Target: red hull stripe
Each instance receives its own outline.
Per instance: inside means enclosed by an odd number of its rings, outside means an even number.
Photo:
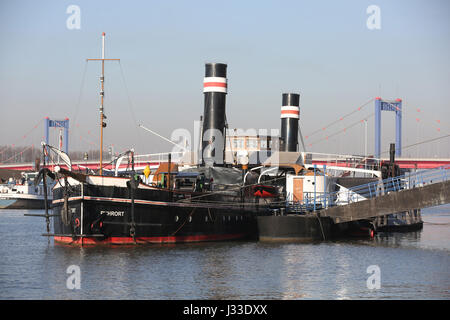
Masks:
[[[244,238],[247,234],[226,234],[204,235],[182,236],[149,237],[136,237],[136,243],[140,244],[151,243],[172,243],[191,242],[212,241],[216,241],[240,239]],[[56,243],[76,245],[85,245],[108,244],[134,244],[133,238],[129,237],[109,237],[102,240],[95,238],[83,237],[85,238],[76,238],[75,241],[72,237],[64,236],[54,236],[54,240]]]
[[[85,196],[83,197],[79,196],[77,197],[71,197],[67,200],[71,201],[75,201],[83,199],[84,200],[105,201],[109,202],[130,203],[131,203],[131,199],[119,198],[101,197],[97,197]],[[161,205],[168,206],[169,204],[168,202],[152,201],[135,199],[135,203],[138,204],[144,204]],[[54,204],[59,203],[63,203],[65,199],[58,199],[51,202]],[[176,206],[178,204],[174,203],[170,203]]]
[[[232,210],[240,207],[242,205],[239,203],[231,203],[227,205],[224,205],[213,202],[214,203],[197,203],[175,202],[166,202],[146,200],[134,199],[135,204],[154,205],[162,206],[183,207],[188,207],[195,208],[193,207],[206,208],[213,208],[228,209]],[[121,203],[131,203],[131,199],[119,198],[100,197],[82,196],[68,198],[68,201],[75,201],[80,200],[87,201],[85,200],[96,201],[112,202]],[[52,204],[64,203],[64,199],[57,199],[52,201]]]

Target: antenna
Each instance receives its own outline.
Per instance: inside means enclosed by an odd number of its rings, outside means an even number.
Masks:
[[[100,78],[101,88],[100,95],[101,99],[100,110],[100,170],[99,172],[101,176],[102,174],[102,170],[103,164],[102,166],[103,148],[103,128],[106,127],[106,123],[103,121],[107,118],[104,112],[104,62],[107,61],[120,61],[120,59],[105,59],[105,32],[103,32],[102,35],[102,58],[88,59],[86,60],[89,61],[101,61],[102,63],[102,72]]]
[[[139,127],[155,135],[172,144],[184,150],[185,151],[189,151],[188,149],[166,138],[146,127],[141,124],[139,124]]]

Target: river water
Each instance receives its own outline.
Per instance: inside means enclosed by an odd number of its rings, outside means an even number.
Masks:
[[[55,245],[40,235],[46,231],[44,218],[28,217],[23,213],[42,214],[40,210],[0,210],[0,299],[194,299],[272,299],[450,299],[450,205],[422,210],[424,227],[422,231],[405,233],[380,233],[372,240],[350,240],[304,244],[300,243],[268,243],[249,241],[164,245],[97,247],[70,247]]]

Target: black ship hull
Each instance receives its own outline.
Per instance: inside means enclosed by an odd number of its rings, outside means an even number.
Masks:
[[[257,218],[258,236],[260,241],[297,241],[304,242],[328,240],[333,240],[343,238],[373,238],[375,230],[371,222],[367,220],[362,220],[339,224],[335,224],[331,218],[327,217],[319,217],[315,215],[303,214],[287,214],[289,215],[267,216],[261,216]]]
[[[261,216],[257,218],[258,236],[260,241],[300,241],[298,242],[320,241],[330,239],[332,235],[332,220],[326,217],[319,217],[312,215],[307,215],[291,214],[293,215],[274,216]]]
[[[242,202],[242,198],[231,193],[217,194],[210,196],[208,201],[195,202],[188,199],[199,197],[203,194],[188,192],[179,192],[142,185],[136,190],[134,196],[130,195],[132,189],[122,186],[129,179],[108,177],[102,179],[107,180],[103,185],[84,183],[69,187],[70,194],[65,195],[65,188],[54,188],[53,212],[54,237],[55,243],[76,244],[126,244],[149,243],[170,243],[248,239],[256,237],[256,216],[263,212],[256,203]]]
[[[376,228],[378,232],[402,232],[417,231],[423,229],[423,221],[421,217],[421,209],[416,209],[414,210],[406,211],[388,215],[377,218],[375,221]]]

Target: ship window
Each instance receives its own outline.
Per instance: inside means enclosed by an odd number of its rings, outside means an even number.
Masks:
[[[178,222],[179,218],[178,216],[175,216],[175,222]]]
[[[205,222],[208,222],[208,216],[205,216]]]
[[[267,147],[267,140],[263,139],[261,140],[260,141],[260,148],[263,149],[267,149],[268,145]]]
[[[192,216],[189,216],[189,222],[193,221],[192,220]]]
[[[240,139],[235,139],[234,142],[234,148],[237,149],[241,149],[241,150],[245,148],[244,146],[244,142],[242,138]]]
[[[258,140],[256,139],[249,138],[247,141],[247,147],[248,149],[252,149],[256,150],[258,147]]]

